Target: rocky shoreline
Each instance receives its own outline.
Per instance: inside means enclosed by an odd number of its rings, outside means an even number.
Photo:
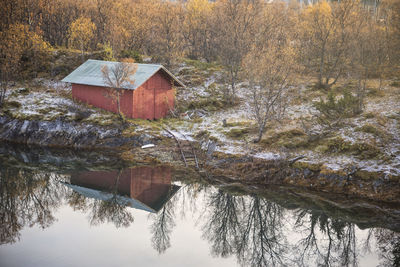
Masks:
[[[118,149],[125,146],[135,147],[150,143],[156,142],[158,138],[144,134],[127,137],[123,136],[123,126],[114,127],[112,126],[101,126],[93,124],[82,123],[73,121],[66,121],[59,119],[52,121],[36,121],[12,119],[6,116],[0,116],[0,140],[17,143],[53,147],[87,148],[114,149]]]
[[[280,160],[268,161],[246,157],[241,158],[228,158],[208,166],[209,172],[216,176],[222,177],[229,184],[241,184],[245,186],[258,186],[281,185],[299,187],[316,192],[330,193],[352,197],[358,197],[373,200],[400,204],[400,186],[399,177],[389,176],[379,173],[367,173],[356,168],[352,169],[347,172],[322,169],[317,169],[303,164],[293,163],[288,160]]]
[[[250,155],[242,156],[229,155],[219,152],[201,163],[201,173],[206,173],[206,177],[223,181],[227,184],[240,184],[247,187],[257,186],[262,187],[268,185],[284,185],[305,188],[313,191],[334,193],[374,200],[400,204],[400,177],[374,172],[369,173],[354,167],[353,169],[336,171],[300,162],[295,162],[284,158],[271,160],[256,158]],[[60,147],[67,148],[111,150],[125,155],[124,160],[129,162],[145,160],[175,165],[183,164],[179,161],[179,156],[175,159],[171,158],[174,143],[162,142],[160,137],[144,133],[127,136],[123,134],[124,126],[115,127],[111,126],[102,126],[72,121],[66,121],[59,119],[52,121],[35,121],[12,119],[5,116],[0,116],[0,140],[13,143],[36,145],[43,147]],[[146,150],[137,150],[141,146],[150,143],[160,144],[154,149]],[[128,152],[131,158],[125,156]]]

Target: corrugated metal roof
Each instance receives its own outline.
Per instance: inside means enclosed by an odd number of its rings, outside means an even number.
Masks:
[[[107,66],[110,69],[120,62],[94,60],[89,59],[62,80],[64,82],[96,86],[108,87],[104,82],[101,70],[103,66]],[[161,69],[165,71],[166,74],[170,76],[173,81],[174,81],[176,86],[184,87],[184,84],[181,82],[164,67],[162,65],[154,64],[143,64],[133,63],[138,66],[137,70],[131,79],[134,79],[134,84],[126,83],[121,89],[129,89],[133,90],[138,88],[157,72]]]

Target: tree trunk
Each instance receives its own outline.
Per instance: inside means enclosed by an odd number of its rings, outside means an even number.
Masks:
[[[318,87],[323,88],[323,71],[324,59],[324,55],[322,52],[320,63],[318,77]]]
[[[257,137],[254,141],[254,143],[257,143],[261,141],[264,130],[265,127],[261,126],[260,125],[258,131],[258,135]]]
[[[117,95],[117,106],[118,114],[120,118],[120,119],[124,119],[123,118],[120,107],[120,93],[118,90]]]
[[[5,96],[7,91],[8,83],[9,79],[8,81],[8,75],[4,75],[3,73],[4,77],[1,81],[0,94],[0,108],[2,108],[5,100]]]
[[[83,44],[82,41],[80,46],[81,48],[81,57],[82,63],[84,60],[84,56],[83,52],[84,54],[83,48]]]

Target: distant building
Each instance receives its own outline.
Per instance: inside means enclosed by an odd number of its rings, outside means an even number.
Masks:
[[[117,90],[123,90],[120,100],[121,113],[130,118],[153,119],[158,119],[164,117],[168,114],[169,110],[174,108],[174,87],[184,87],[184,85],[165,68],[161,65],[151,64],[137,64],[137,70],[131,78],[135,83],[125,85]],[[61,81],[72,83],[72,94],[73,98],[91,105],[113,112],[118,112],[118,107],[116,101],[110,97],[109,89],[104,81],[101,69],[104,65],[111,69],[119,62],[102,61],[98,60],[88,60],[80,66]]]

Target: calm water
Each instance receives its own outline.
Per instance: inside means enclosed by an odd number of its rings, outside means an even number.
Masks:
[[[126,168],[115,158],[95,153],[82,154],[69,151],[55,151],[9,147],[0,147],[0,243],[0,266],[238,266],[390,266],[400,263],[400,207],[381,206],[361,201],[347,200],[334,201],[311,195],[278,189],[268,190],[263,194],[241,194],[200,183],[166,166],[142,166]]]

